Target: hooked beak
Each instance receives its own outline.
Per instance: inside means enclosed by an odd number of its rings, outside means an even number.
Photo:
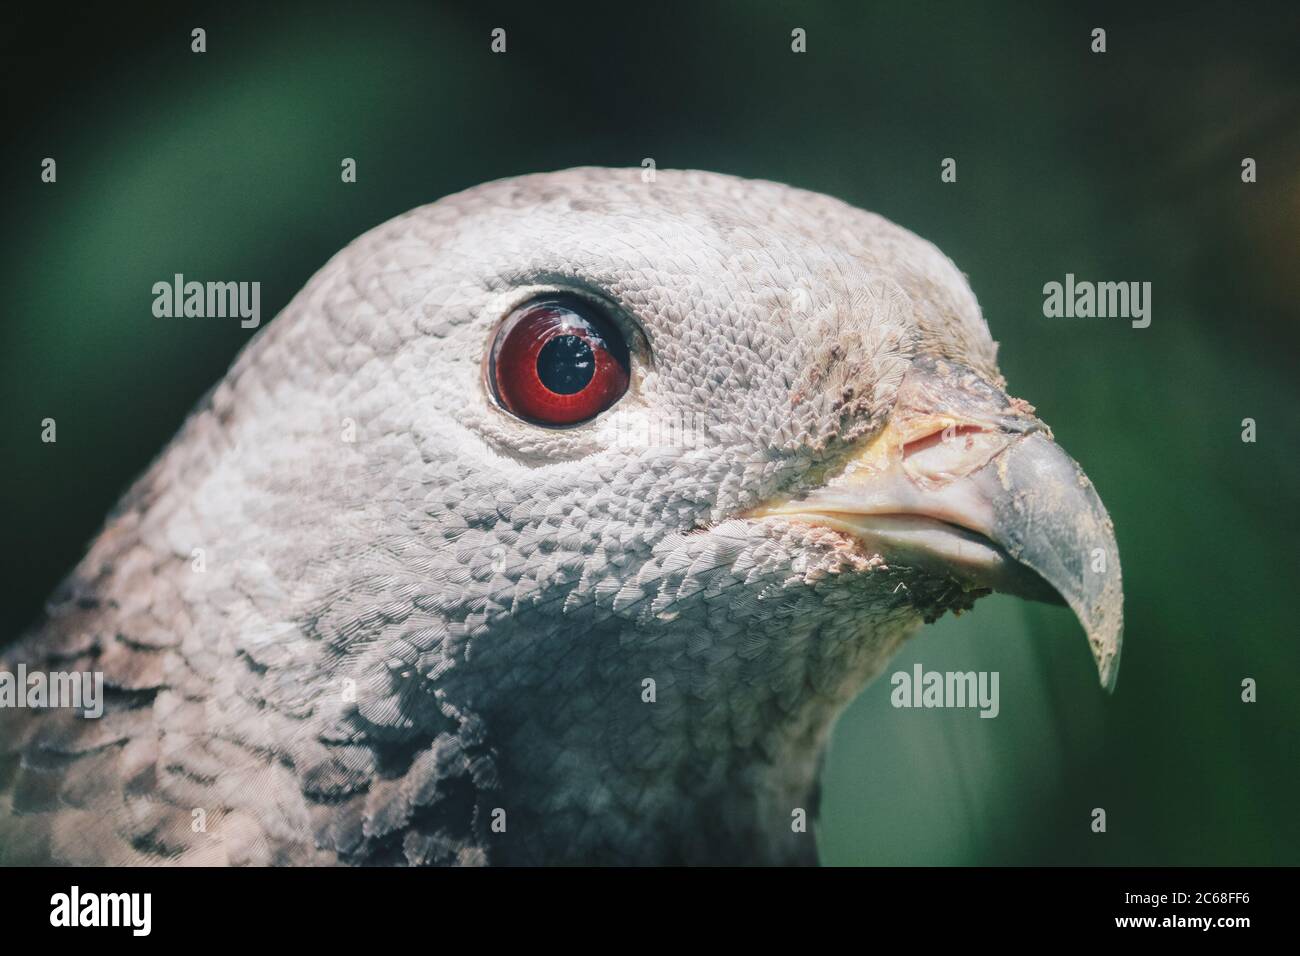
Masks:
[[[817,524],[850,534],[884,559],[950,577],[968,590],[987,589],[1070,606],[1086,632],[1103,686],[1112,691],[1118,672],[1122,631],[1122,578],[1113,525],[1093,486],[1076,462],[1052,441],[1051,433],[1026,403],[1010,398],[963,365],[922,357],[906,374],[888,424],[835,478],[801,498],[771,503],[750,513],[753,518],[769,516]]]

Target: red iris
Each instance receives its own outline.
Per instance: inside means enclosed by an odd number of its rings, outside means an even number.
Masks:
[[[628,348],[619,330],[584,303],[564,300],[550,300],[527,304],[509,317],[498,332],[490,358],[489,375],[501,404],[515,415],[539,424],[558,426],[575,424],[590,419],[611,406],[626,390],[629,378]]]

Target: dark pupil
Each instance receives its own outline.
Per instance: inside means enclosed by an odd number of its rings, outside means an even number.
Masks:
[[[582,391],[590,382],[594,374],[594,355],[588,343],[576,335],[567,334],[555,337],[544,345],[538,354],[537,365],[538,376],[545,387],[554,393],[566,395]]]

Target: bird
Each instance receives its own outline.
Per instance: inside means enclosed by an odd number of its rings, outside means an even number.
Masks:
[[[103,715],[93,719],[68,707],[0,709],[0,862],[122,865],[815,865],[819,768],[837,716],[923,625],[995,591],[1069,605],[1085,632],[1104,686],[1114,686],[1122,634],[1122,579],[1113,525],[1093,485],[1028,403],[1008,393],[991,335],[966,276],[933,244],[883,217],[814,191],[714,172],[583,167],[493,181],[409,211],[363,234],[337,253],[249,343],[117,506],[37,622],[5,651],[0,669],[103,674]]]

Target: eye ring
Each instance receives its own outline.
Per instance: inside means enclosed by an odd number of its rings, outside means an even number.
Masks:
[[[498,328],[491,347],[487,369],[488,382],[499,405],[522,420],[548,428],[572,427],[594,418],[617,402],[628,389],[630,377],[630,355],[626,338],[618,326],[593,305],[575,296],[556,294],[533,299],[514,309]]]

